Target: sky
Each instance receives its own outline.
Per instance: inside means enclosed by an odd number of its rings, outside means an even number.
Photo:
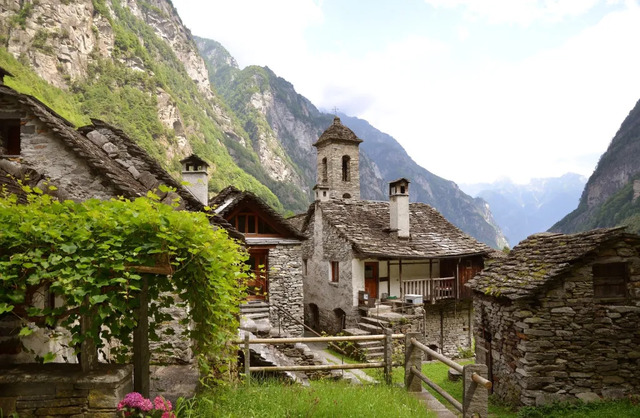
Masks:
[[[417,163],[435,174],[460,184],[486,182],[508,178],[517,183],[526,183],[533,178],[556,177],[571,171],[589,177],[620,125],[640,97],[640,0],[256,0],[171,0],[185,24],[193,34],[220,42],[243,68],[250,65],[267,66],[320,109],[330,112],[334,110],[366,120],[378,129],[394,137]]]

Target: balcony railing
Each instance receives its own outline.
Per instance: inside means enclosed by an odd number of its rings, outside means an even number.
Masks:
[[[433,278],[402,280],[403,294],[418,294],[422,295],[425,301],[435,301],[445,299],[452,299],[456,298],[455,277],[447,277],[443,278]]]

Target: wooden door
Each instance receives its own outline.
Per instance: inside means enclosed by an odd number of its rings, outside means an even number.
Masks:
[[[365,290],[369,295],[370,298],[378,298],[378,279],[379,281],[378,272],[378,262],[366,262],[365,265]]]
[[[247,262],[250,266],[254,277],[248,281],[248,300],[267,300],[268,284],[268,250],[259,249],[261,250],[250,249],[249,252],[249,259]]]

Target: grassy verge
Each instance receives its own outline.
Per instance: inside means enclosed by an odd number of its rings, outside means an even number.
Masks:
[[[425,408],[421,403],[402,388],[379,385],[354,386],[343,382],[321,381],[313,383],[311,387],[304,387],[297,385],[289,385],[276,382],[231,388],[219,388],[202,394],[193,399],[179,401],[175,407],[179,417],[353,417],[371,416],[380,417],[425,416]],[[431,412],[428,417],[436,417]]]
[[[629,399],[588,404],[580,403],[563,403],[540,407],[526,407],[516,410],[502,404],[494,398],[489,397],[489,416],[504,418],[551,418],[555,417],[570,418],[623,418],[640,417],[640,399]],[[462,394],[463,388],[462,381],[454,382],[449,381],[448,376],[449,367],[439,362],[423,363],[422,370],[425,375],[458,400],[462,402]],[[393,383],[402,385],[404,381],[404,370],[401,366],[393,369]],[[369,369],[365,372],[379,381],[383,381],[382,371],[378,369]],[[427,388],[441,403],[453,411],[457,412],[446,400],[434,391]],[[471,364],[474,360],[457,360],[460,365]]]

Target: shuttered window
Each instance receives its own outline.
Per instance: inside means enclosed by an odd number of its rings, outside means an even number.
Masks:
[[[626,263],[607,263],[605,264],[597,264],[593,265],[593,280],[594,298],[597,300],[614,300],[625,299],[627,295],[628,268]]]

